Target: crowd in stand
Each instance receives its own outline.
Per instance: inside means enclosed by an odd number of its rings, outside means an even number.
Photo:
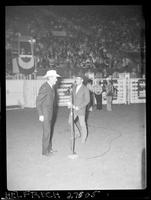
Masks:
[[[37,75],[41,75],[45,74],[46,70],[50,68],[57,68],[62,75],[66,77],[69,77],[76,73],[80,73],[82,71],[86,72],[89,70],[104,77],[108,74],[114,74],[116,78],[118,72],[132,72],[133,75],[137,77],[141,76],[142,71],[141,70],[144,66],[144,59],[142,62],[142,50],[144,47],[144,35],[143,37],[144,24],[143,19],[135,17],[127,18],[124,16],[116,20],[107,20],[98,18],[89,14],[82,16],[73,17],[70,19],[63,16],[60,16],[51,11],[46,12],[47,10],[36,12],[33,10],[32,14],[23,18],[23,14],[19,16],[15,15],[12,17],[6,17],[6,49],[8,50],[12,48],[12,41],[20,35],[29,35],[35,38],[36,42],[34,50],[34,54],[36,57],[36,61],[37,65],[36,70]],[[136,56],[129,57],[126,52],[135,53]],[[57,33],[60,34],[58,37]]]

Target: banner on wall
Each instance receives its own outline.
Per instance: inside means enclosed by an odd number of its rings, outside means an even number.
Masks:
[[[36,40],[29,36],[20,36],[18,39],[18,53],[17,57],[13,59],[13,73],[19,73],[23,74],[28,75],[33,73],[35,69],[35,64],[34,49],[34,45],[36,41]]]
[[[12,62],[13,68],[13,73],[16,74],[20,73],[23,74],[28,75],[33,73],[35,69],[35,62],[34,57],[22,57],[18,56],[20,57],[13,58]]]
[[[29,56],[31,57],[27,56],[24,56],[24,57],[20,55],[19,56],[17,59],[17,62],[20,73],[25,74],[25,75],[32,74],[34,72],[35,68],[34,56]]]

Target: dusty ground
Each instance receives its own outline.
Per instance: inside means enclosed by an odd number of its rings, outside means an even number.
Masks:
[[[146,137],[145,118],[145,104],[136,104],[134,105],[113,105],[113,112],[107,112],[104,107],[102,111],[95,110],[90,113],[88,121],[89,129],[89,136],[86,144],[81,144],[80,139],[76,139],[76,151],[79,157],[77,159],[73,160],[68,157],[71,153],[70,144],[70,128],[67,123],[68,115],[68,109],[65,107],[60,107],[59,109],[54,131],[53,144],[54,148],[59,151],[51,157],[43,157],[41,154],[41,149],[42,129],[41,124],[38,120],[38,116],[36,110],[27,108],[23,110],[13,110],[7,111],[7,174],[8,190],[67,190],[110,189],[137,189],[142,188],[142,151],[145,146]]]

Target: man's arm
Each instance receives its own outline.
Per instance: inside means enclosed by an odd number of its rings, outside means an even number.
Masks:
[[[39,116],[43,115],[42,110],[42,104],[45,99],[45,98],[47,94],[47,90],[45,86],[46,85],[42,85],[39,90],[39,91],[38,95],[36,99],[36,105],[38,112]]]

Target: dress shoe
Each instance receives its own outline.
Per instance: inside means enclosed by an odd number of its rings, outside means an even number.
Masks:
[[[54,154],[52,153],[48,152],[50,153],[43,154],[41,155],[48,157],[52,156]]]
[[[58,151],[53,149],[52,149],[48,152],[51,153],[56,153]]]

